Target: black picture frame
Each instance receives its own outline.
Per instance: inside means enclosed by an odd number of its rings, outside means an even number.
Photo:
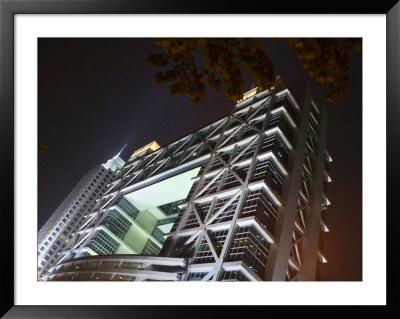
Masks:
[[[237,316],[249,316],[249,310],[244,307],[213,306],[212,308],[197,306],[195,310],[186,308],[194,306],[62,306],[16,306],[14,300],[14,200],[14,104],[14,14],[53,14],[57,13],[68,14],[126,14],[130,13],[141,14],[228,14],[232,13],[261,14],[295,13],[332,14],[385,14],[387,21],[386,37],[387,43],[387,107],[387,137],[386,143],[387,151],[387,232],[387,305],[372,307],[325,306],[315,307],[302,307],[298,306],[286,307],[270,306],[267,314],[306,316],[319,315],[321,310],[334,316],[352,317],[359,316],[361,311],[376,317],[399,317],[397,285],[399,281],[399,272],[395,262],[398,239],[395,235],[397,226],[395,197],[399,195],[394,181],[398,180],[399,147],[398,137],[400,132],[399,124],[400,86],[399,76],[400,36],[400,3],[395,0],[384,1],[380,0],[354,0],[350,1],[340,0],[310,1],[252,1],[251,5],[234,1],[226,2],[168,0],[170,1],[144,0],[129,1],[119,0],[95,0],[91,1],[79,0],[26,1],[20,0],[0,0],[0,38],[1,42],[0,53],[1,72],[0,79],[0,178],[2,187],[1,196],[2,226],[1,236],[2,246],[1,279],[1,307],[0,314],[6,318],[134,318],[179,317],[189,313],[194,317],[227,316],[228,313]]]

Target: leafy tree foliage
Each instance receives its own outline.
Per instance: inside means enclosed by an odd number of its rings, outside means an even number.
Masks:
[[[247,70],[260,88],[272,91],[277,84],[277,76],[272,62],[262,47],[262,39],[246,38],[242,39],[232,38],[176,38],[159,39],[155,43],[163,49],[161,53],[148,55],[148,63],[165,69],[155,74],[155,83],[172,83],[169,88],[172,95],[188,94],[193,103],[197,103],[203,100],[206,94],[205,85],[208,84],[215,91],[223,90],[228,99],[238,101],[246,90],[242,70]],[[343,47],[337,39],[306,39],[292,38],[286,40],[291,50],[303,63],[303,67],[308,70],[308,76],[320,83],[329,83],[324,93],[324,99],[331,102],[338,101],[349,89],[348,77],[344,74],[350,69],[349,60],[352,51],[361,50],[361,39],[349,39]],[[273,42],[279,39],[268,39]]]
[[[328,83],[328,87],[324,91],[323,99],[329,102],[338,102],[344,94],[350,89],[349,78],[345,73],[350,69],[350,54],[354,51],[361,50],[362,46],[361,39],[349,39],[342,48],[338,39],[325,38],[319,39],[300,39],[294,38],[287,40],[292,52],[296,54],[298,58],[303,61],[302,67],[308,70],[308,76],[314,79],[321,84]]]

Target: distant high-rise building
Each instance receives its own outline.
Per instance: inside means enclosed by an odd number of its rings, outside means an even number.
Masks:
[[[124,166],[64,251],[59,263],[52,268],[48,280],[184,280],[222,281],[321,280],[324,258],[327,204],[326,183],[331,181],[328,172],[328,163],[332,160],[326,150],[327,121],[325,111],[316,106],[309,84],[298,90],[288,90],[281,81],[274,93],[253,89],[245,94],[230,114],[162,148],[147,146],[134,153]]]
[[[107,188],[107,186],[113,179],[118,171],[125,163],[118,155],[102,164],[90,170],[79,182],[42,227],[38,234],[38,275],[39,279],[45,274],[50,267],[54,265],[60,254],[70,241],[74,232],[78,230],[84,221],[84,216],[93,209],[97,199],[101,197]]]

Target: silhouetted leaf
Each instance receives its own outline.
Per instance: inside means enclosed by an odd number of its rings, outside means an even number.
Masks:
[[[272,62],[261,47],[262,39],[245,38],[241,39],[231,38],[205,38],[201,39],[185,38],[174,39],[170,38],[156,40],[156,44],[162,48],[162,53],[152,54],[147,58],[148,63],[160,67],[173,66],[169,69],[155,74],[155,83],[175,82],[169,87],[172,95],[188,94],[193,103],[197,103],[205,99],[205,82],[215,91],[223,90],[228,99],[238,101],[246,90],[242,70],[247,70],[260,88],[272,91],[277,84],[277,76]],[[320,84],[329,83],[322,98],[331,102],[337,102],[349,89],[349,78],[344,73],[350,69],[349,59],[352,52],[361,50],[362,44],[361,39],[349,39],[342,48],[338,39],[326,38],[304,38],[291,38],[286,40],[291,50],[302,62],[302,67],[308,71],[308,76]],[[281,39],[265,39],[273,43]],[[199,52],[200,60],[194,56],[195,52]]]

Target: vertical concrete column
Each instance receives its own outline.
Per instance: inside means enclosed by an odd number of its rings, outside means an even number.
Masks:
[[[322,108],[320,111],[320,127],[319,131],[318,144],[313,165],[313,175],[310,194],[310,206],[307,210],[306,217],[307,223],[307,227],[302,246],[302,267],[297,280],[310,281],[314,281],[316,272],[319,237],[320,228],[321,210],[324,177],[325,163],[326,142],[327,122],[326,113]]]
[[[266,269],[265,280],[281,281],[285,280],[291,246],[292,235],[294,230],[294,225],[297,214],[297,204],[301,179],[302,168],[304,160],[306,146],[308,125],[310,119],[311,97],[311,87],[307,82],[303,102],[300,109],[301,115],[301,121],[297,132],[295,152],[291,158],[288,171],[289,175],[286,179],[282,194],[283,204],[279,209],[275,225],[274,235],[276,242],[271,245]]]

